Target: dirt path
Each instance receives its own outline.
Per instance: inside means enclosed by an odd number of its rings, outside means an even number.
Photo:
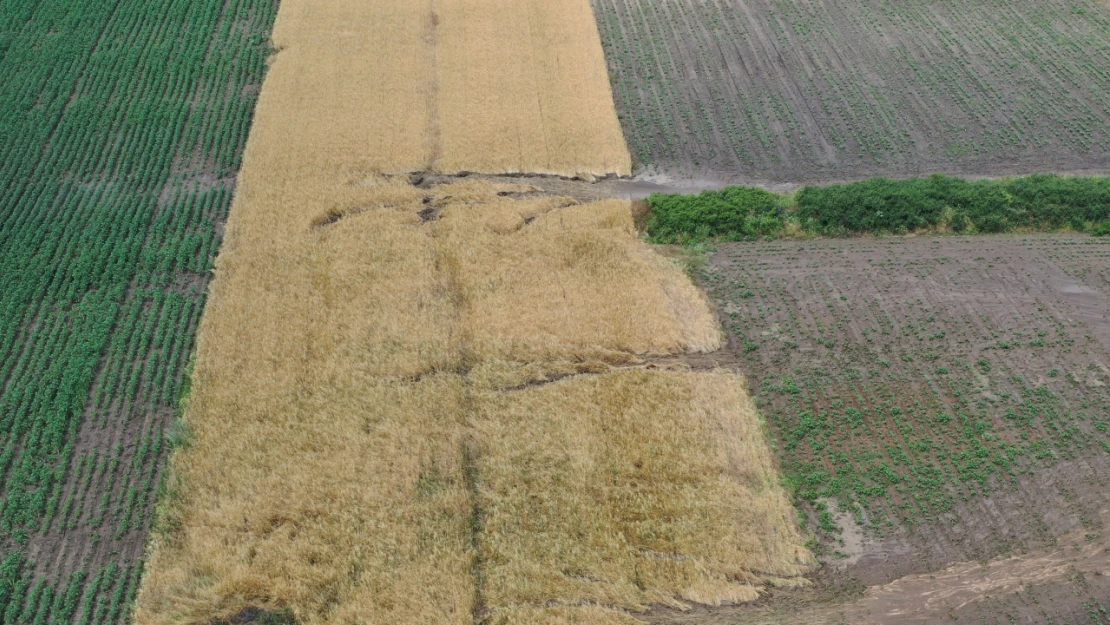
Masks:
[[[701,608],[684,612],[662,608],[649,614],[647,620],[658,625],[742,625],[779,625],[789,616],[790,622],[826,625],[840,624],[911,625],[941,623],[992,622],[991,615],[1021,623],[1040,623],[1048,616],[1065,617],[1086,616],[1092,604],[1105,597],[1110,585],[1110,538],[1104,536],[1090,541],[1082,530],[1063,535],[1056,547],[986,562],[961,562],[934,573],[908,576],[883,585],[868,587],[858,597],[812,594],[808,598],[805,591],[781,593],[761,605],[718,608]],[[1103,510],[1099,518],[1110,522],[1110,510]]]
[[[639,171],[629,178],[606,178],[591,180],[569,179],[555,176],[523,175],[497,176],[469,174],[468,177],[496,182],[512,182],[535,185],[541,194],[566,196],[585,201],[609,198],[643,200],[655,193],[693,195],[706,191],[715,191],[736,185],[752,186],[780,193],[793,193],[807,184],[820,185],[844,184],[870,179],[870,176],[815,180],[808,183],[781,183],[762,178],[751,178],[725,173],[715,176],[693,176],[679,172],[652,168]],[[1044,170],[1017,169],[990,175],[967,175],[955,170],[889,177],[896,179],[935,173],[958,176],[971,180],[995,180],[1007,177],[1044,173]],[[1055,170],[1047,172],[1065,176],[1110,176],[1110,169],[1085,169],[1081,170]],[[425,180],[425,184],[443,184],[458,180],[458,176],[446,176],[434,174],[412,174],[417,179]]]

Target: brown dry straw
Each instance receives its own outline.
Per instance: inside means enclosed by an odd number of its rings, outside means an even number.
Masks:
[[[470,171],[493,173],[526,172],[573,176],[580,173],[628,175],[632,161],[624,140],[610,90],[604,56],[589,0],[550,1],[542,0],[384,0],[373,2],[345,0],[325,4],[296,0],[282,2],[272,38],[278,53],[267,76],[252,133],[280,133],[299,159],[325,157],[335,161],[365,160],[364,164],[383,172],[436,171],[447,173]],[[309,152],[326,145],[328,153]]]
[[[497,193],[527,189],[466,182],[424,190],[379,172],[419,170],[428,164],[427,107],[427,64],[428,5],[404,1],[319,3],[289,0],[282,5],[274,40],[282,48],[265,83],[201,331],[187,420],[193,440],[173,454],[171,480],[134,616],[137,624],[208,623],[251,607],[290,608],[303,623],[471,623],[476,616],[503,622],[629,622],[623,611],[651,601],[739,601],[753,597],[761,574],[793,575],[808,561],[741,380],[734,375],[608,369],[634,363],[640,355],[715,350],[722,339],[707,302],[678,268],[649,249],[634,233],[629,203],[613,201],[582,205],[560,198],[513,200]],[[486,10],[527,17],[534,33],[551,33],[520,52],[548,59],[569,28],[596,31],[586,12],[560,23],[560,11],[590,11],[587,3],[437,1],[437,42],[451,42],[451,29],[501,20]],[[618,171],[622,165],[596,143],[575,149],[551,142],[545,156],[497,160],[511,151],[497,144],[462,167]],[[489,109],[495,128],[534,122],[508,105],[540,92],[545,103],[559,102],[565,73],[552,68],[527,74],[538,82],[501,84],[505,109]],[[541,132],[570,137],[599,123],[570,100]],[[454,137],[488,136],[489,128],[452,130],[458,100],[439,96],[444,163]],[[549,531],[536,534],[511,511],[548,508],[558,502]],[[583,573],[544,566],[567,558],[561,550],[575,544],[596,546],[581,562]],[[489,40],[456,43],[460,54],[488,54]],[[605,72],[598,55],[588,71]],[[535,142],[535,134],[521,134],[512,141]],[[535,449],[533,465],[519,450]]]

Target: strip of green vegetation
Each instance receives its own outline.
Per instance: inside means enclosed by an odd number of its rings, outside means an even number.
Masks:
[[[206,288],[233,196],[236,177],[270,49],[267,42],[279,3],[271,0],[10,0],[0,3],[0,625],[108,625],[127,622],[143,565],[140,550],[147,536],[172,432],[167,432],[206,297]]]
[[[930,231],[965,233],[999,233],[1015,231],[1052,231],[1065,229],[1110,236],[1110,178],[1039,175],[999,180],[972,181],[940,175],[899,180],[877,178],[855,183],[819,187],[807,186],[792,194],[778,194],[750,187],[731,187],[690,196],[654,194],[649,199],[652,212],[647,224],[648,235],[656,243],[684,243],[714,238],[738,240],[794,234],[811,234],[832,236]]]

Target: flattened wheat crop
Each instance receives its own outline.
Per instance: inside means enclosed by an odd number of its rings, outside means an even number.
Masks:
[[[604,139],[591,110],[560,107],[562,83],[549,77],[571,75],[560,52],[584,20],[558,24],[560,11],[589,9],[584,2],[548,6],[530,2],[348,3],[324,5],[293,0],[282,5],[274,37],[279,51],[265,84],[201,332],[187,413],[191,444],[178,449],[157,535],[134,615],[140,625],[237,620],[258,612],[308,623],[469,624],[489,613],[514,622],[574,623],[595,618],[625,623],[647,601],[715,603],[753,599],[767,574],[798,575],[810,563],[742,381],[736,375],[643,370],[640,357],[716,350],[722,338],[710,306],[677,265],[654,254],[635,233],[629,201],[580,204],[567,198],[536,197],[534,187],[474,182],[413,186],[406,171],[428,168],[451,155],[452,119],[469,119],[482,140],[521,121],[521,97],[542,94],[549,140],[561,132]],[[525,19],[535,57],[516,66],[531,87],[497,86],[502,105],[467,118],[461,103],[430,87],[446,81],[430,40],[489,55],[497,39],[450,40],[503,22],[496,9]],[[591,490],[597,469],[554,464],[540,469],[549,479],[575,482],[573,493],[556,492],[543,480],[499,497],[494,489],[523,468],[512,450],[517,444],[548,446],[552,459],[573,442],[575,420],[599,442],[585,457],[635,460],[651,453],[674,461],[654,479],[627,467],[604,478],[605,493]],[[556,526],[508,564],[489,559],[531,531],[493,512],[525,502],[555,502],[576,495],[567,516],[600,500],[620,522]],[[559,155],[560,161],[518,157],[496,143],[451,167],[604,172],[620,169],[597,144]],[[521,572],[554,560],[561,546],[580,539],[617,563],[595,582],[577,580],[577,589],[525,581]],[[673,534],[673,544],[621,537],[645,510],[665,512],[660,528]],[[508,428],[529,415],[546,438],[516,440]],[[583,404],[595,404],[621,422],[621,431],[605,432],[602,413],[577,414]],[[637,591],[637,570],[650,562],[653,578]],[[572,606],[581,597],[597,597],[603,606]],[[512,141],[536,142],[535,135],[511,134]],[[413,74],[395,71],[416,58]],[[491,71],[486,58],[470,73]],[[674,557],[653,559],[652,548]]]
[[[500,455],[516,444],[478,426],[484,409],[534,412],[514,404],[513,389],[634,361],[637,351],[661,353],[713,348],[720,339],[705,301],[688,292],[690,314],[675,314],[668,285],[689,286],[677,266],[644,261],[627,203],[555,207],[568,201],[511,201],[468,184],[421,190],[379,178],[341,182],[335,194],[300,196],[285,204],[296,212],[353,188],[363,209],[321,221],[313,210],[289,219],[299,230],[274,237],[271,202],[241,204],[232,219],[232,234],[203,330],[188,418],[195,439],[175,460],[174,497],[167,502],[168,532],[159,539],[139,604],[140,624],[229,617],[248,607],[291,608],[297,618],[330,622],[348,614],[364,622],[467,622],[485,583],[474,544],[483,480],[502,480]],[[606,443],[614,458],[663,445],[689,471],[659,485],[684,497],[667,502],[669,518],[705,519],[713,531],[686,535],[679,547],[718,563],[707,570],[663,573],[647,594],[609,593],[607,587],[631,588],[633,569],[617,566],[595,593],[617,611],[666,596],[708,602],[751,599],[761,578],[742,571],[799,573],[806,565],[785,496],[773,480],[760,428],[739,379],[643,375],[638,406],[627,410],[628,424],[652,414],[662,428],[657,443],[619,438]],[[599,386],[551,385],[549,411],[536,422],[565,423],[583,400],[621,412]],[[513,611],[573,596],[539,585],[532,603],[510,596],[484,606]],[[562,527],[562,542],[584,531],[602,544],[622,533],[616,526]],[[769,483],[750,492],[726,459],[730,453]],[[609,269],[577,257],[596,246],[624,251]],[[554,314],[529,315],[526,307],[557,303],[569,291],[583,300]],[[642,327],[613,325],[641,309],[660,315]],[[520,310],[525,332],[511,332],[498,318],[506,310]],[[603,270],[639,289],[606,293]],[[784,529],[750,542],[767,519],[779,519]],[[700,447],[669,439],[667,431],[699,436]],[[530,496],[555,501],[547,483],[536,483]],[[620,515],[637,515],[622,498],[611,501]],[[563,405],[559,389],[577,389],[578,399]],[[713,437],[727,415],[735,434]],[[560,543],[535,545],[539,562]],[[631,477],[614,476],[613,489],[632,488]],[[610,546],[635,561],[637,545]],[[546,246],[526,244],[534,232],[551,239]],[[704,411],[690,407],[691,396],[709,402]],[[421,217],[429,205],[442,211],[437,219]],[[730,397],[737,410],[713,408]],[[751,519],[735,516],[738,508],[754,511]],[[729,549],[711,549],[709,535]],[[509,271],[523,262],[532,272]],[[703,511],[702,499],[719,502]]]
[[[477,550],[482,566],[482,597],[501,622],[527,624],[545,616],[559,622],[595,622],[593,618],[618,620],[620,612],[592,616],[584,609],[578,621],[549,604],[633,607],[654,602],[684,607],[683,600],[713,605],[754,600],[764,580],[757,574],[790,577],[805,572],[808,562],[793,518],[743,379],[731,373],[654,372],[632,369],[598,376],[579,377],[517,392],[483,395],[474,422],[480,447],[476,455],[477,507],[482,517]]]

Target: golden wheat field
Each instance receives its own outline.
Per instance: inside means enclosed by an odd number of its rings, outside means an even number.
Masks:
[[[200,338],[192,395],[186,415],[194,441],[174,457],[173,495],[164,511],[169,528],[156,543],[135,616],[140,623],[186,623],[232,614],[248,606],[290,606],[305,622],[451,622],[469,619],[478,601],[510,622],[551,602],[596,602],[622,609],[675,597],[710,603],[751,598],[760,573],[793,576],[807,563],[742,380],[734,375],[609,368],[635,361],[637,354],[711,349],[720,339],[708,309],[676,267],[651,255],[632,232],[627,202],[561,206],[570,200],[511,200],[496,195],[506,188],[468,183],[426,191],[384,180],[357,179],[341,184],[363,193],[364,209],[319,226],[327,201],[305,197],[286,206],[310,206],[285,237],[273,232],[271,206],[242,191]],[[549,562],[583,534],[590,537],[598,558],[611,561],[593,584],[538,581],[526,572]],[[622,541],[646,506],[660,509],[672,543],[654,550],[676,554],[676,560],[647,559],[661,568],[641,591],[631,585],[644,568],[643,545]],[[566,516],[502,566],[496,566],[528,528],[513,525],[512,508],[537,500],[559,505]],[[504,452],[538,446],[550,453],[534,459],[541,475],[581,487],[558,494],[549,480],[500,494],[529,461]],[[601,464],[652,457],[670,468],[635,476],[614,474]],[[641,502],[630,496],[643,479],[659,491]],[[440,218],[424,222],[419,212],[440,203]],[[513,214],[535,216],[518,227],[505,227]],[[474,537],[473,515],[492,512]],[[519,312],[520,327],[510,328],[501,317]],[[616,321],[651,313],[643,325]],[[587,520],[602,504],[613,516]],[[557,309],[559,314],[530,313],[537,308]],[[558,306],[572,292],[577,304]],[[586,440],[600,447],[574,449]],[[567,380],[529,388],[570,374]],[[624,434],[607,429],[622,422]]]
[[[318,160],[334,164],[358,161],[362,166],[384,172],[421,171],[529,172],[573,176],[582,172],[594,175],[631,173],[631,161],[612,100],[603,53],[589,0],[546,2],[542,0],[403,0],[315,2],[288,0],[281,5],[272,37],[278,52],[267,77],[252,133],[286,135],[287,146],[298,146],[300,162]]]
[[[510,623],[531,623],[552,601],[565,606],[591,605],[630,608],[655,603],[683,606],[682,601],[716,605],[753,600],[764,580],[758,574],[788,577],[803,574],[809,561],[794,522],[742,378],[726,372],[658,372],[634,368],[593,376],[581,376],[511,393],[479,394],[473,424],[475,444],[476,502],[483,523],[477,539],[482,596],[488,608]],[[583,615],[570,622],[593,622]]]
[[[586,88],[604,64],[580,38],[596,38],[588,3],[440,1],[418,7],[402,2],[312,4],[291,0],[282,5],[274,40],[282,48],[265,83],[202,327],[185,420],[192,436],[171,458],[172,472],[134,617],[140,625],[184,624],[233,619],[246,608],[290,609],[300,623],[550,623],[627,623],[648,604],[723,603],[753,600],[769,577],[797,577],[810,565],[743,378],[731,373],[646,368],[643,357],[717,350],[723,340],[708,302],[677,265],[652,251],[635,233],[629,201],[579,202],[540,194],[526,185],[462,181],[422,189],[390,171],[446,169],[610,172],[627,166],[622,139],[604,134],[612,102]],[[465,84],[434,56],[442,50],[476,59],[470,74],[504,105],[471,111]],[[510,18],[528,23],[531,34],[502,47],[521,56],[492,75],[491,38]],[[537,122],[521,102],[537,96],[548,116]],[[586,57],[564,57],[561,46],[571,46]],[[467,151],[471,136],[487,147]]]
[[[573,175],[579,172],[630,174],[631,162],[613,103],[604,56],[589,0],[436,0],[440,140],[440,150],[435,167],[444,171],[527,172]]]

